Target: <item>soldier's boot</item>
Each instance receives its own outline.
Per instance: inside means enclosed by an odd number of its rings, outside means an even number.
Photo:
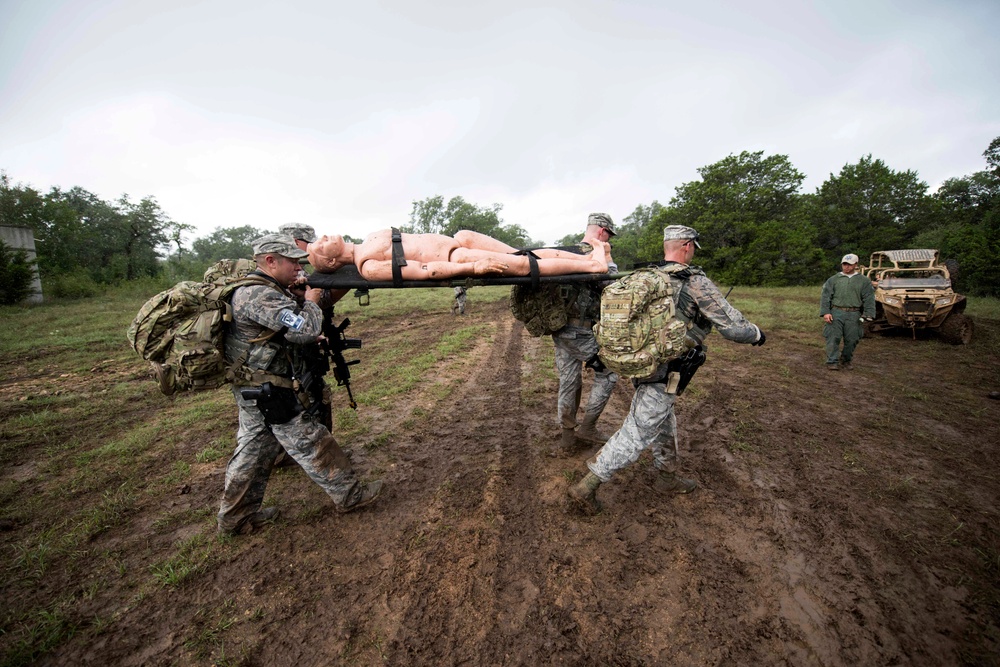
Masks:
[[[586,442],[594,444],[603,444],[607,442],[609,436],[599,431],[596,427],[596,423],[601,413],[585,413],[584,417],[576,434],[577,438]]]
[[[572,456],[577,453],[579,445],[576,436],[575,428],[562,428],[559,444],[550,449],[548,455],[557,458],[562,458]]]
[[[579,509],[589,514],[595,514],[600,512],[603,508],[596,496],[597,490],[602,483],[600,479],[593,473],[588,471],[587,475],[577,483],[571,486],[567,492],[570,499]]]
[[[686,494],[691,492],[697,488],[697,483],[693,480],[680,477],[673,472],[661,471],[654,483],[654,489],[660,493],[669,494]]]
[[[335,507],[339,513],[348,513],[369,505],[375,501],[381,493],[384,487],[384,483],[380,480],[363,484],[359,483],[355,484],[344,503]]]
[[[220,527],[218,533],[234,536],[241,535],[249,535],[261,529],[268,524],[273,523],[280,515],[280,510],[276,507],[270,507],[254,513],[242,521],[233,530],[225,530]]]

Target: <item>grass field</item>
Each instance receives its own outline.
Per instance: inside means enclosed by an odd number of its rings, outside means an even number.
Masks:
[[[228,389],[163,398],[155,389],[144,364],[126,345],[125,329],[150,292],[124,288],[96,298],[0,309],[0,463],[6,471],[0,482],[3,562],[0,587],[10,602],[1,613],[0,665],[27,665],[83,632],[94,641],[120,616],[156,592],[175,587],[238,556],[246,546],[214,535],[214,505],[191,506],[183,511],[161,512],[155,508],[171,505],[203,471],[223,466],[232,449],[236,413]],[[350,336],[365,332],[360,364],[352,367],[359,413],[346,408],[342,390],[335,393],[337,435],[346,442],[361,441],[371,450],[392,442],[399,434],[380,430],[370,413],[401,398],[437,391],[437,401],[457,385],[427,382],[429,371],[445,375],[493,331],[487,322],[459,323],[430,346],[418,346],[409,335],[429,313],[447,312],[451,302],[451,289],[372,291],[370,307],[360,307],[349,294],[337,308],[338,318],[351,317]],[[736,288],[729,299],[770,335],[818,333],[818,286],[787,288]],[[977,321],[994,323],[977,331],[976,344],[983,354],[1000,355],[1000,300],[971,298],[967,312]],[[208,655],[220,634],[243,619],[221,607],[189,641],[192,655]],[[128,550],[142,549],[142,541],[100,539],[123,529],[130,533],[162,536],[171,545],[145,561]],[[926,363],[956,357],[936,343],[905,349],[909,359]],[[509,288],[474,288],[470,293],[470,309],[505,299]],[[908,388],[905,378],[886,378],[894,393],[921,400],[921,389]],[[734,432],[735,449],[760,447],[751,428]],[[110,588],[128,593],[118,605],[94,604]],[[793,375],[797,370],[791,362],[766,369],[779,377]],[[743,351],[719,345],[716,359],[732,358]],[[538,363],[541,381],[552,381],[551,362]],[[885,493],[911,494],[903,478]],[[289,482],[279,473],[272,484],[276,492]],[[522,401],[529,403],[534,387],[522,385]],[[237,658],[215,656],[215,664],[238,664]],[[812,338],[818,354],[823,339]],[[705,390],[693,385],[692,397]],[[313,502],[302,500],[303,512]],[[422,417],[418,407],[410,418]]]

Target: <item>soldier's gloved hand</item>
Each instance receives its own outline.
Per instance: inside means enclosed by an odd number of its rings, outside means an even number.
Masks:
[[[595,354],[589,359],[585,362],[585,366],[592,369],[598,373],[603,372],[607,369],[604,364],[601,360],[598,355]]]
[[[759,339],[751,344],[753,346],[763,346],[766,341],[766,336],[764,332],[758,328],[759,333],[760,335]]]

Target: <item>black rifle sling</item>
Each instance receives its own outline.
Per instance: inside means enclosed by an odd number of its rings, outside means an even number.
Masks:
[[[393,287],[402,287],[402,276],[401,267],[408,265],[402,247],[401,233],[399,229],[391,227],[392,257],[391,264],[393,280]]]

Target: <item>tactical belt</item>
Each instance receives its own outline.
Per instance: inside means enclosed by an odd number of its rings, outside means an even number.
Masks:
[[[567,321],[567,325],[588,328],[593,328],[595,322],[594,320],[574,318],[568,318]]]
[[[856,307],[845,307],[833,306],[833,308],[838,310],[850,312],[860,312],[862,308]]]
[[[393,227],[391,230],[392,254],[391,264],[393,281],[392,281],[394,287],[402,287],[402,278],[401,267],[408,265],[402,247],[401,233],[399,229]]]

